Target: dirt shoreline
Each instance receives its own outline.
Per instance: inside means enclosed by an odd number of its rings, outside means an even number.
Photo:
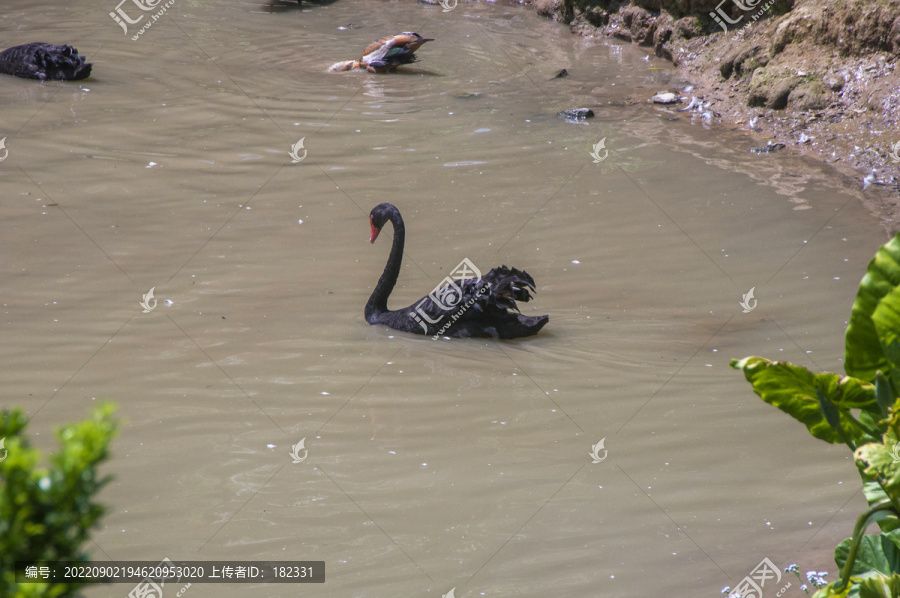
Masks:
[[[674,92],[681,102],[712,123],[737,126],[759,137],[760,146],[772,145],[772,152],[782,147],[817,157],[859,182],[864,202],[884,224],[890,234],[900,230],[900,67],[900,0],[704,0],[534,0],[537,13],[569,25],[573,32],[587,36],[610,36],[654,49],[656,55],[671,60],[691,86],[685,89],[659,90]]]

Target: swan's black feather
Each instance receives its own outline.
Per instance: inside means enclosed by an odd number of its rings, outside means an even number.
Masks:
[[[0,52],[0,72],[24,78],[29,78],[43,80],[77,80],[84,79],[90,76],[92,68],[91,63],[85,63],[85,56],[80,56],[75,48],[67,45],[60,46],[41,42],[36,42],[12,47]]]
[[[383,324],[395,329],[418,334],[437,335],[452,337],[490,337],[507,339],[535,335],[549,320],[549,315],[529,317],[520,315],[517,302],[530,302],[536,283],[526,271],[504,266],[494,268],[480,278],[469,278],[446,284],[409,306],[398,310],[387,310],[387,300],[398,279],[405,238],[405,228],[401,215],[394,205],[384,203],[373,209],[369,217],[374,229],[380,230],[389,219],[394,224],[394,239],[388,263],[366,306],[365,315],[369,324]]]

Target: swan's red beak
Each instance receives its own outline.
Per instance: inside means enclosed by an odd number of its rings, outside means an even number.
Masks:
[[[370,243],[374,243],[380,232],[380,229],[376,227],[372,221],[371,215],[370,218],[371,230]]]

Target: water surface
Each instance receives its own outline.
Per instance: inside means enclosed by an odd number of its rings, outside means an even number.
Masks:
[[[53,448],[52,430],[106,399],[116,400],[123,421],[107,471],[117,476],[100,497],[113,508],[88,549],[96,560],[325,560],[325,585],[192,585],[187,596],[445,596],[584,596],[711,595],[736,584],[763,559],[835,573],[831,552],[865,502],[848,450],[812,439],[802,426],[760,401],[727,361],[753,353],[842,373],[842,333],[865,265],[886,236],[860,204],[856,186],[825,167],[787,152],[757,156],[748,151],[765,141],[646,102],[656,91],[681,85],[670,67],[640,48],[577,38],[527,8],[463,2],[451,12],[418,3],[348,0],[325,4],[179,0],[135,42],[108,15],[116,6],[84,0],[44,6],[11,0],[0,22],[5,46],[39,40],[73,44],[94,63],[94,77],[79,83],[48,83],[2,78],[0,124],[10,155],[0,166],[3,404],[25,406],[38,447]],[[370,246],[367,212],[382,200],[397,204],[407,221],[407,253],[391,306],[405,306],[426,294],[465,257],[484,270],[501,263],[527,269],[539,284],[536,300],[523,311],[552,318],[538,337],[517,341],[431,340],[366,325],[361,312],[390,251],[390,230]],[[372,39],[410,29],[437,40],[420,49],[421,62],[394,76],[324,72],[331,62],[355,58]],[[597,115],[585,124],[565,123],[555,113],[585,105]],[[88,597],[125,596],[129,586],[90,588]],[[758,305],[745,314],[738,302],[753,287]],[[158,305],[145,314],[138,302],[153,287]],[[303,438],[308,456],[296,465],[288,453]],[[294,164],[288,152],[302,137],[307,156]],[[607,458],[592,464],[591,447],[603,438]],[[589,152],[602,139],[608,154],[596,164]]]

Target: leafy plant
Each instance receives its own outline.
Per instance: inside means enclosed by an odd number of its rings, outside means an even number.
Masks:
[[[900,280],[900,238],[900,233],[877,252],[860,284],[845,337],[845,377],[832,373],[814,373],[801,366],[759,357],[749,357],[731,362],[731,367],[741,370],[761,398],[804,424],[813,436],[830,443],[845,443],[853,452],[869,508],[858,518],[852,537],[841,542],[835,549],[835,561],[842,573],[840,579],[819,589],[813,597],[900,598],[900,434]],[[878,522],[882,534],[863,535],[872,522]]]
[[[51,467],[39,468],[40,451],[31,447],[25,432],[28,420],[20,409],[0,412],[0,438],[5,439],[5,453],[0,451],[0,523],[0,595],[18,598],[45,598],[74,596],[78,588],[88,584],[55,582],[19,584],[15,582],[15,561],[58,561],[81,562],[90,560],[82,545],[89,540],[89,530],[97,525],[107,508],[93,500],[96,494],[112,477],[98,477],[97,468],[108,456],[109,445],[115,433],[114,406],[106,403],[95,410],[91,418],[59,429],[56,434],[60,442],[60,450],[50,458]]]

